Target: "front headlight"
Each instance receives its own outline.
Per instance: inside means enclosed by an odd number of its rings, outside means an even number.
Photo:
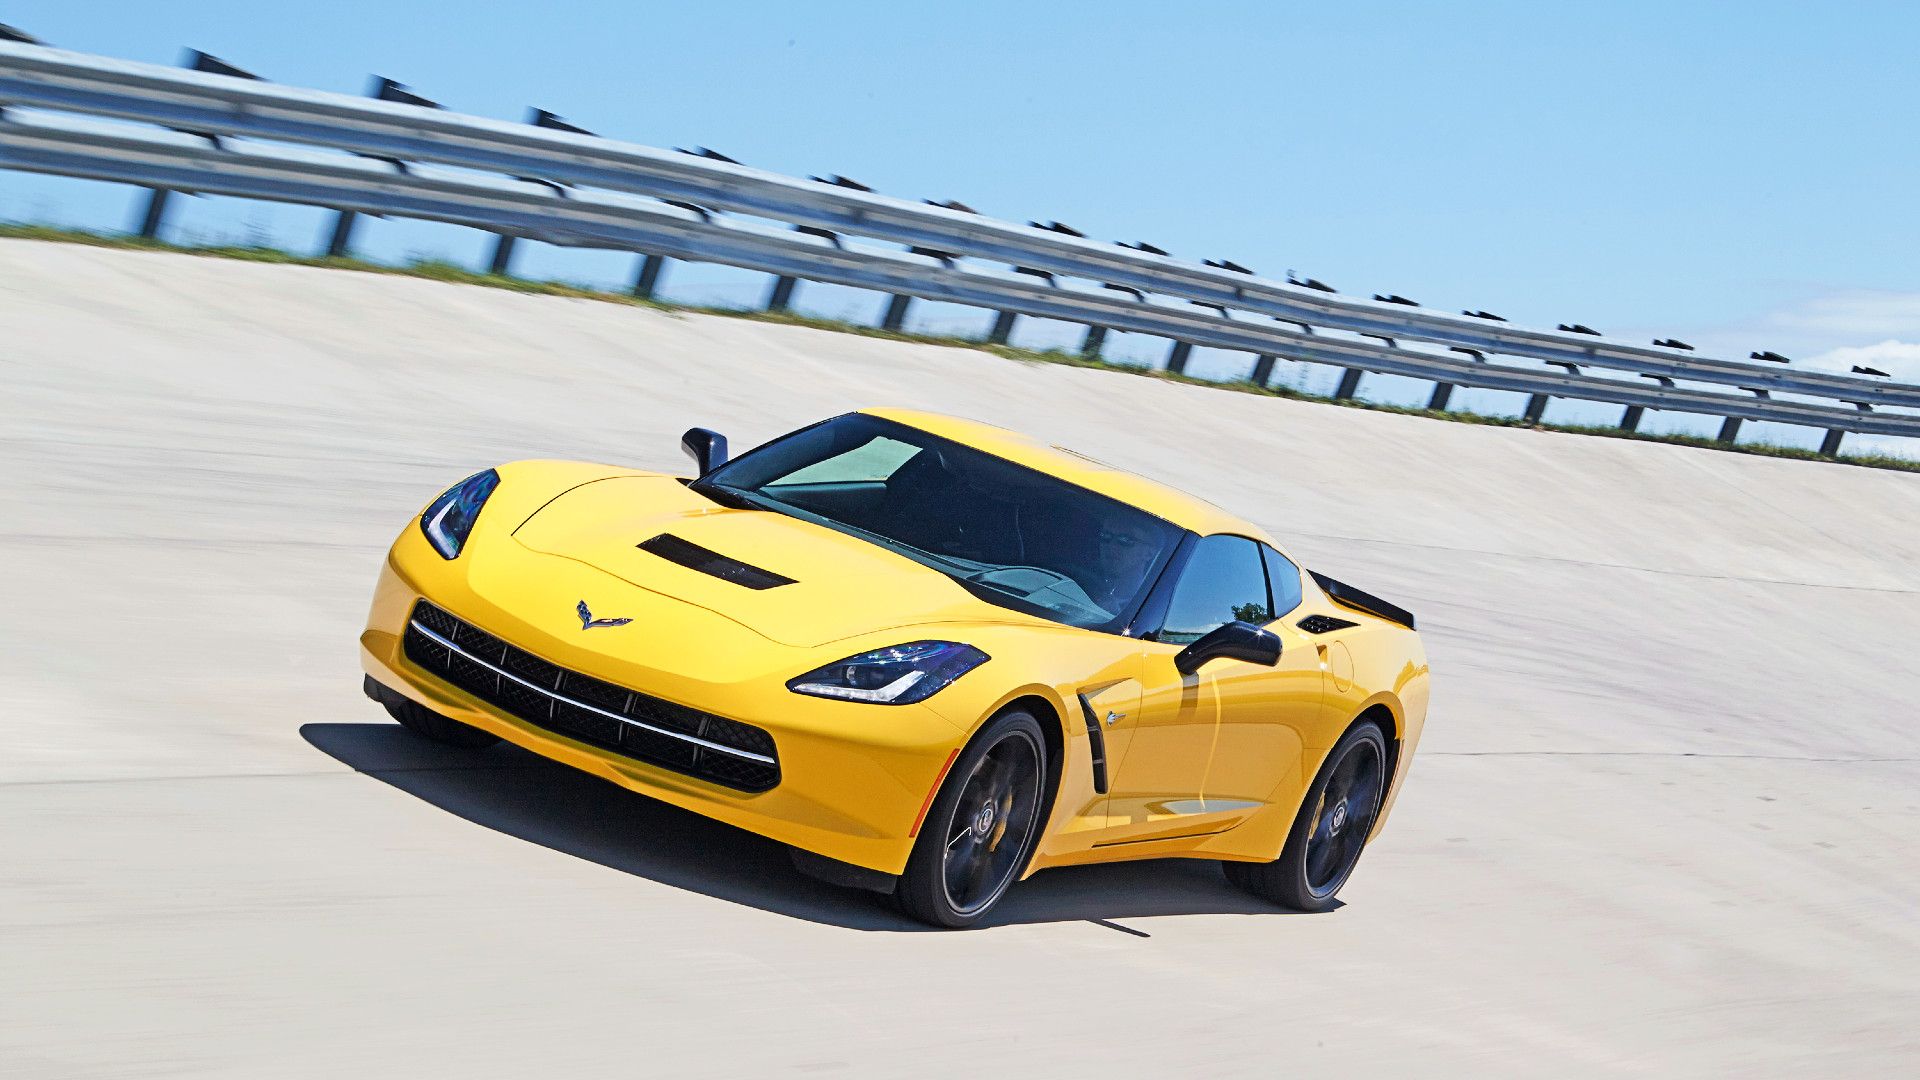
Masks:
[[[922,701],[989,659],[987,654],[969,645],[944,641],[921,641],[863,653],[820,668],[789,681],[786,686],[795,693],[880,704],[901,705]]]
[[[499,484],[500,478],[495,470],[490,469],[470,477],[443,493],[423,512],[420,522],[422,531],[433,547],[444,559],[453,560],[459,555],[484,504]]]

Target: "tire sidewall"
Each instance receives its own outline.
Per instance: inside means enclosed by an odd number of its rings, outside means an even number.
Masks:
[[[895,900],[908,915],[937,926],[957,929],[973,926],[990,914],[1024,873],[1046,823],[1042,815],[1046,801],[1044,787],[1048,775],[1045,738],[1039,720],[1026,710],[1017,708],[1003,712],[983,726],[954,760],[941,781],[941,788],[927,812],[906,868],[896,885]],[[1015,731],[1023,731],[1033,744],[1039,773],[1034,822],[1008,880],[991,902],[971,913],[962,913],[949,902],[944,885],[946,829],[965,783],[991,749]]]
[[[1340,880],[1323,896],[1316,896],[1309,886],[1306,865],[1307,842],[1323,795],[1337,766],[1358,742],[1372,741],[1381,769],[1381,790],[1366,826],[1369,834],[1378,821],[1379,809],[1392,778],[1387,774],[1388,750],[1386,737],[1377,724],[1368,721],[1357,724],[1346,733],[1330,752],[1304,798],[1280,858],[1270,865],[1279,879],[1273,883],[1279,901],[1298,910],[1320,912],[1331,910],[1338,905],[1337,896],[1357,866],[1359,855]]]

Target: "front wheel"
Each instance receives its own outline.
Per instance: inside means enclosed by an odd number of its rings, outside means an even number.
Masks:
[[[916,919],[939,927],[962,928],[974,925],[995,905],[1022,870],[1040,829],[1039,815],[1045,764],[1044,741],[1037,719],[1022,710],[1010,710],[989,723],[956,759],[923,824],[922,830],[893,895],[903,911]]]
[[[1387,781],[1386,765],[1388,758],[1385,736],[1377,725],[1369,722],[1356,725],[1336,744],[1308,792],[1280,858],[1268,863],[1223,863],[1228,880],[1255,895],[1298,911],[1323,912],[1336,907],[1336,895],[1352,872],[1376,820]]]

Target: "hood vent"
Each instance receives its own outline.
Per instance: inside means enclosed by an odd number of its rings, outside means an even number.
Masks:
[[[670,534],[662,533],[636,545],[640,549],[691,569],[755,590],[763,590],[794,583],[793,579],[730,558]]]

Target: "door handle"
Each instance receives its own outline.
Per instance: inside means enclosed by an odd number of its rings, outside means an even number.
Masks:
[[[1109,710],[1105,716],[1105,723],[1110,726],[1124,718],[1126,714],[1119,712]]]

